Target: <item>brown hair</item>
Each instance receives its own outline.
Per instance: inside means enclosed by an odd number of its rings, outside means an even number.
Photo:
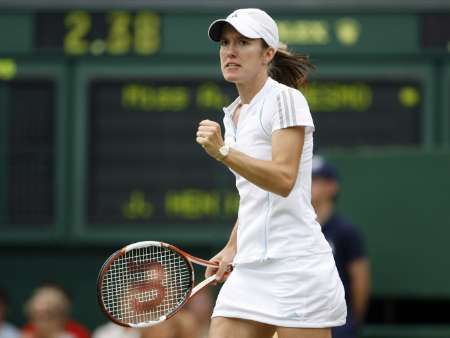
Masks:
[[[287,46],[283,44],[277,51],[269,66],[268,70],[269,76],[275,80],[288,86],[297,89],[306,83],[308,72],[317,69],[309,60],[309,56],[288,51]],[[265,48],[269,47],[263,39],[262,41]]]

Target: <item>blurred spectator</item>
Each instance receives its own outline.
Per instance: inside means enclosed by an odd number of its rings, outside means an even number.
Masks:
[[[199,326],[195,317],[190,311],[183,308],[178,312],[171,318],[155,326],[147,328],[142,330],[141,338],[200,338],[200,333]]]
[[[213,296],[210,289],[206,288],[198,293],[190,300],[186,306],[186,309],[192,313],[196,317],[199,328],[200,334],[198,338],[207,338],[208,336],[209,327],[214,304]]]
[[[107,323],[102,325],[95,329],[93,333],[92,338],[141,338],[141,333],[139,329],[120,326],[112,322]]]
[[[312,203],[316,212],[318,221],[322,226],[322,230],[333,251],[337,267],[345,289],[348,312],[346,325],[339,327],[333,328],[333,338],[351,338],[356,337],[356,329],[363,321],[367,307],[370,290],[370,270],[363,239],[357,228],[350,222],[337,213],[335,209],[337,197],[340,190],[338,174],[336,168],[319,156],[314,156],[312,172]]]
[[[6,321],[6,318],[9,300],[6,291],[2,289],[0,289],[0,338],[18,338],[20,335],[20,331],[14,326],[10,323]]]
[[[25,311],[29,320],[28,324],[23,327],[22,334],[22,338],[89,338],[90,335],[87,329],[70,318],[71,304],[70,298],[64,288],[56,284],[46,284],[35,289],[31,297],[25,305]]]
[[[105,324],[95,329],[92,338],[201,338],[198,324],[195,317],[187,310],[182,309],[173,316],[173,317],[154,326],[139,329],[123,327],[111,322]]]

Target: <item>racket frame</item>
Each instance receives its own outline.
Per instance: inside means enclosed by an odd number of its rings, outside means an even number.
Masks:
[[[195,286],[194,287],[195,276],[192,262],[205,267],[212,267],[217,268],[219,264],[193,256],[173,245],[164,242],[152,241],[141,241],[126,246],[113,253],[104,263],[99,273],[97,280],[97,296],[98,302],[103,313],[113,322],[121,326],[139,328],[152,326],[157,324],[172,317],[197,293],[205,287],[214,282],[216,279],[215,275],[210,276]],[[149,247],[149,246],[164,247],[177,252],[185,261],[190,271],[191,279],[191,284],[187,293],[183,300],[173,311],[166,315],[160,317],[159,320],[155,321],[144,322],[136,324],[123,322],[113,317],[106,308],[102,299],[102,284],[105,275],[108,271],[110,266],[120,257],[124,255],[131,250]]]

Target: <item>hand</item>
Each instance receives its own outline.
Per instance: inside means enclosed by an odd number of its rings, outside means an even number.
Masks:
[[[202,146],[207,153],[209,155],[215,159],[220,156],[219,150],[224,144],[222,136],[220,124],[214,121],[204,120],[199,123],[199,126],[196,135],[196,142]]]
[[[235,249],[231,247],[225,247],[216,255],[212,258],[210,260],[219,264],[219,268],[207,267],[205,274],[205,279],[215,274],[217,282],[224,282],[228,277],[230,273],[230,267],[234,257],[236,253]]]

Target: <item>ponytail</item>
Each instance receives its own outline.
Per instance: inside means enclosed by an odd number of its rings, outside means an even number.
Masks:
[[[308,71],[315,70],[316,67],[309,61],[309,57],[305,55],[293,53],[288,51],[285,45],[278,49],[273,59],[269,65],[268,72],[269,76],[275,80],[288,86],[297,89],[306,83],[307,79]]]

